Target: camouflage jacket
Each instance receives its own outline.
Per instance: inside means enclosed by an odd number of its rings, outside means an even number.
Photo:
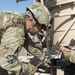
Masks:
[[[16,12],[11,11],[7,10],[3,11],[0,11],[0,38],[2,36],[3,32],[5,32],[6,29],[10,27],[18,27],[24,30],[24,24],[23,26],[24,22],[24,19],[22,15]]]
[[[66,59],[73,63],[75,63],[75,51],[71,50],[70,50],[66,48],[64,52],[63,53]]]
[[[3,28],[5,29],[11,26],[17,26],[22,27],[23,22],[23,18],[21,14],[17,13],[18,12],[9,11],[5,10],[7,11],[0,11],[0,29],[4,29]]]
[[[3,51],[5,48],[5,46],[8,50],[8,52],[6,52],[10,55],[14,54],[14,53],[16,50],[20,45],[21,37],[25,37],[24,26],[24,19],[21,14],[11,11],[0,11],[0,40],[1,44],[0,47],[1,45],[0,52],[3,52]],[[4,55],[2,53],[0,55]]]
[[[1,44],[4,48],[5,45],[7,49],[8,47],[8,55],[10,55],[14,54],[14,53],[16,50],[20,45],[22,40],[21,41],[21,37],[24,37],[25,39],[25,44],[23,46],[32,54],[37,57],[41,60],[45,59],[44,58],[44,57],[40,50],[42,50],[42,47],[41,40],[38,36],[38,34],[31,36],[30,34],[26,34],[26,31],[24,31],[25,29],[24,30],[25,27],[23,23],[24,23],[22,15],[19,14],[15,12],[9,11],[1,11],[0,14],[0,29],[3,29],[4,30],[3,35],[1,40]],[[3,52],[2,47],[0,48],[1,52],[2,52],[0,55],[4,55],[2,54]]]

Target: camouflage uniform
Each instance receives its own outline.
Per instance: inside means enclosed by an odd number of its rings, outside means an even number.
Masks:
[[[25,38],[24,28],[22,24],[23,23],[19,24],[15,23],[15,25],[11,23],[9,23],[8,19],[5,23],[7,22],[9,26],[6,26],[6,23],[5,26],[7,27],[3,27],[8,29],[4,29],[5,31],[3,33],[2,40],[1,38],[0,51],[0,59],[1,59],[0,63],[1,67],[9,71],[16,71],[17,75],[19,75],[19,73],[20,72],[17,72],[18,71],[22,70],[21,69],[21,65],[17,59],[16,61],[18,53],[16,52],[17,50],[21,45],[20,40],[21,42],[21,38]],[[29,42],[29,44],[25,43],[26,45],[23,46],[28,46],[28,49],[30,53],[37,57],[41,60],[45,59],[44,58],[44,57],[41,51],[40,50],[42,47],[41,43],[40,45],[40,40],[38,39],[36,35],[34,35],[34,37],[33,41]],[[4,11],[6,12],[2,12],[0,15],[0,16],[4,15],[3,21],[5,18],[6,17],[7,18],[9,14],[9,18],[8,18],[9,20],[12,15],[14,19],[13,22],[15,19],[15,21],[20,17],[20,19],[23,19],[20,14],[20,16],[18,15],[13,13],[16,13],[14,12]],[[28,40],[29,41],[28,37],[26,35],[26,42]],[[35,46],[34,47],[30,44],[35,43]],[[14,66],[15,66],[14,68],[10,68]],[[17,15],[17,17],[15,16]]]
[[[14,12],[8,11],[10,12],[6,11],[4,11],[0,13],[1,18],[0,19],[1,23],[0,21],[1,31],[2,29],[1,35],[2,33],[1,37],[0,52],[0,66],[6,70],[8,71],[8,73],[14,72],[17,74],[15,75],[19,75],[22,67],[22,65],[17,58],[19,50],[20,50],[23,45],[23,43],[25,39],[27,40],[25,37],[25,32],[26,34],[25,29],[25,25],[24,18],[19,14]],[[49,16],[50,16],[49,12],[46,7],[40,4],[40,3],[36,3],[34,4],[28,8],[27,7],[27,11],[29,9],[31,9],[30,12],[31,10],[34,15],[37,20],[38,18],[38,22],[42,25],[43,24],[45,24],[47,27],[50,22]],[[28,47],[32,49],[30,50],[28,51],[30,52],[35,56],[39,58],[41,60],[45,59],[44,58],[44,57],[41,52],[42,51],[38,51],[41,49],[41,46],[37,47],[39,45],[38,43],[39,39],[38,41],[33,40],[32,42],[35,42],[35,46],[36,44],[35,48],[33,45],[34,48],[35,49],[31,48],[32,45],[31,45]],[[26,64],[24,65],[28,72],[32,74],[34,74],[34,71],[36,71],[36,67],[35,69],[34,66],[30,64],[26,65],[28,64]],[[41,13],[40,15],[38,12],[38,15],[36,15],[37,13],[37,11]],[[44,12],[46,9],[46,13],[41,11],[43,9]],[[35,13],[34,14],[32,10],[34,10]],[[38,8],[37,9],[37,10],[34,9]],[[42,8],[39,7],[41,6]],[[40,17],[41,15],[41,19]]]
[[[66,47],[64,51],[63,50],[64,57],[68,60],[70,60],[70,62],[75,63],[75,51],[67,49]]]
[[[0,18],[1,16],[0,21],[0,26],[2,26],[1,29],[3,29],[2,34],[1,42],[0,47],[0,60],[1,58],[0,62],[0,66],[5,69],[9,71],[7,72],[12,72],[13,71],[19,74],[16,74],[19,75],[20,69],[21,69],[21,65],[20,65],[18,60],[17,59],[17,55],[18,55],[16,51],[16,49],[17,51],[20,45],[21,47],[20,41],[23,36],[24,39],[24,29],[22,23],[22,19],[23,19],[20,14],[10,11],[3,11],[1,12],[0,13]],[[18,24],[18,20],[20,20],[19,22]]]
[[[26,39],[24,47],[25,45],[25,47],[28,51],[29,52],[36,57],[41,61],[44,60],[45,57],[42,52],[42,45],[41,36],[38,34],[32,35],[28,33],[28,35],[26,35]]]

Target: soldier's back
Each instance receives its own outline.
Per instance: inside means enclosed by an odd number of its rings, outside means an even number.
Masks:
[[[22,16],[18,13],[13,11],[7,10],[3,11],[0,11],[0,29],[5,29],[12,25],[14,25],[15,26],[17,22],[21,20],[22,18]]]

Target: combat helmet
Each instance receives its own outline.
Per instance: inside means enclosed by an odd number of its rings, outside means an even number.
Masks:
[[[29,6],[28,6],[26,10],[32,11],[31,12],[39,23],[39,24],[43,25],[47,26],[46,27],[50,25],[50,21],[51,17],[50,18],[50,13],[46,7],[47,6],[40,4],[42,3],[37,2],[33,4]]]

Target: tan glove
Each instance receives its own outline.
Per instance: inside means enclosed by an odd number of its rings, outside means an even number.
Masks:
[[[37,68],[33,65],[30,63],[29,62],[27,69],[29,73],[29,74],[34,75],[37,70]]]
[[[67,48],[63,47],[65,46],[60,46],[59,49],[63,54],[64,52]]]
[[[20,44],[23,45],[25,40],[24,36],[23,38],[22,36],[20,39]]]
[[[48,69],[50,66],[50,62],[51,64],[50,60],[49,60],[46,58],[43,60],[47,62],[44,62],[44,67],[45,65]]]

